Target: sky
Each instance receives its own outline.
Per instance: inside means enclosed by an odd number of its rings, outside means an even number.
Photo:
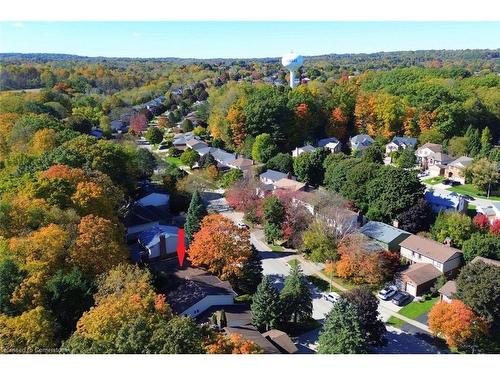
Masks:
[[[292,51],[308,56],[335,53],[368,53],[384,51],[400,51],[430,49],[500,49],[500,22],[348,22],[344,21],[328,22],[185,22],[178,21],[170,22],[78,22],[0,22],[0,52],[37,53],[63,53],[87,56],[128,57],[243,58],[277,57]]]

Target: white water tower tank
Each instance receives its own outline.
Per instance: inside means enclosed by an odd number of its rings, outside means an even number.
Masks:
[[[287,54],[282,57],[282,64],[290,73],[290,87],[293,88],[295,87],[295,73],[302,65],[304,60],[303,56],[299,55],[295,53],[291,52],[292,53]]]

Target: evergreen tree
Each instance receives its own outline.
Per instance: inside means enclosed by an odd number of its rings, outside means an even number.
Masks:
[[[258,287],[256,292],[253,297],[253,301],[251,305],[252,315],[252,324],[261,329],[265,329],[266,331],[277,326],[281,320],[281,307],[279,295],[276,289],[272,286],[268,277],[265,275]]]
[[[475,157],[481,150],[481,135],[479,131],[479,129],[474,129],[471,125],[467,130],[465,135],[468,139],[468,148],[467,146],[468,153],[470,157]]]
[[[253,294],[262,280],[262,270],[261,258],[258,252],[254,246],[252,246],[252,253],[246,262],[242,265],[241,273],[238,277],[231,281],[231,283],[237,292],[244,294]]]
[[[202,218],[208,214],[202,200],[200,193],[196,190],[193,194],[191,200],[187,213],[186,221],[185,226],[185,235],[189,242],[191,242],[195,233],[200,229],[200,225]]]
[[[488,127],[485,127],[482,132],[481,137],[481,155],[485,157],[487,157],[489,154],[492,148],[492,138],[490,130]]]
[[[312,317],[312,297],[310,289],[298,262],[291,265],[291,273],[285,278],[284,287],[281,292],[280,296],[285,314],[287,318],[292,318],[294,323],[300,320],[305,320]]]
[[[26,276],[26,272],[19,269],[16,263],[9,259],[6,259],[0,263],[0,314],[14,315],[18,312],[14,305],[10,302],[14,291],[21,283]]]
[[[367,343],[358,312],[355,306],[345,299],[342,298],[335,303],[331,311],[327,316],[319,337],[318,353],[323,354],[361,354],[367,352]]]
[[[220,315],[220,328],[222,329],[226,327],[227,327],[227,318],[224,310],[221,310]]]

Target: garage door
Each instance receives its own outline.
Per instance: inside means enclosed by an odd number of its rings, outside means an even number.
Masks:
[[[414,296],[416,296],[416,286],[407,282],[406,285],[405,290],[410,294]]]

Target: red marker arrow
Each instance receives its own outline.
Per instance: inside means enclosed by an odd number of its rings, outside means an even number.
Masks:
[[[178,228],[178,235],[177,250],[176,248],[179,264],[179,266],[182,267],[184,261],[186,249],[185,247],[184,232],[184,228]]]

